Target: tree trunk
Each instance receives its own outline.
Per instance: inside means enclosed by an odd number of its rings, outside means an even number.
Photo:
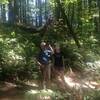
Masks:
[[[18,15],[18,10],[19,12],[18,8],[19,10],[18,6],[19,0],[14,0],[14,18],[15,16],[14,21],[15,24],[18,23],[19,16]]]
[[[98,4],[99,12],[99,17],[98,28],[98,33],[100,33],[100,0],[98,0]]]
[[[54,0],[56,1],[55,8],[56,6],[55,11],[56,15],[56,19],[59,20],[61,16],[60,5],[61,1],[60,3],[60,0]]]
[[[36,28],[38,26],[38,22],[37,11],[36,12],[36,16],[35,14],[36,20]],[[38,7],[38,3],[37,0],[35,1],[36,5],[36,9]]]
[[[42,7],[41,4],[42,6],[42,1],[40,0],[38,0],[39,13],[39,26],[42,26]]]
[[[62,3],[61,5],[60,0],[55,1],[59,4],[59,8],[60,8],[59,12],[61,12],[62,17],[65,21],[67,25],[69,32],[72,36],[75,42],[79,49],[80,45],[80,44],[75,33],[74,32],[73,27],[72,27],[68,18],[65,12],[65,8],[64,10]]]
[[[80,29],[80,30],[82,34],[82,20],[81,22],[82,15],[82,0],[78,0],[78,4],[77,13],[77,17],[78,27],[76,28]]]
[[[9,20],[9,24],[13,25],[14,23],[14,17],[15,19],[14,12],[14,1],[9,0],[9,6],[8,4],[9,8],[9,12],[8,16]]]

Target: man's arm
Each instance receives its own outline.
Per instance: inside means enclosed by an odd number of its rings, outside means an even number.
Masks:
[[[40,67],[41,65],[41,64],[38,60],[37,63]]]
[[[49,47],[52,53],[53,55],[54,53],[54,51],[51,45],[49,43]]]

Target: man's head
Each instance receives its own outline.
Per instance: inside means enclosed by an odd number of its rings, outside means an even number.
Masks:
[[[43,49],[44,49],[46,45],[46,43],[45,42],[41,42],[40,46],[42,50]]]

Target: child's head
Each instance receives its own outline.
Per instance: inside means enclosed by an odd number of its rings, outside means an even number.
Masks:
[[[58,53],[60,53],[61,49],[60,51],[60,48],[55,48],[55,52]]]
[[[60,51],[60,45],[57,43],[55,43],[55,52],[59,53]]]

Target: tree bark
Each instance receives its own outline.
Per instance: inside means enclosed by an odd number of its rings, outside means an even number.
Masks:
[[[14,1],[9,0],[9,5],[8,3],[9,9],[8,17],[9,19],[9,24],[14,25],[14,17],[15,19],[14,12]]]
[[[42,1],[40,0],[38,0],[39,13],[39,26],[42,26],[42,7],[41,4],[42,6]]]
[[[98,33],[100,33],[100,0],[98,0],[98,4],[99,12],[99,17],[98,28]]]

